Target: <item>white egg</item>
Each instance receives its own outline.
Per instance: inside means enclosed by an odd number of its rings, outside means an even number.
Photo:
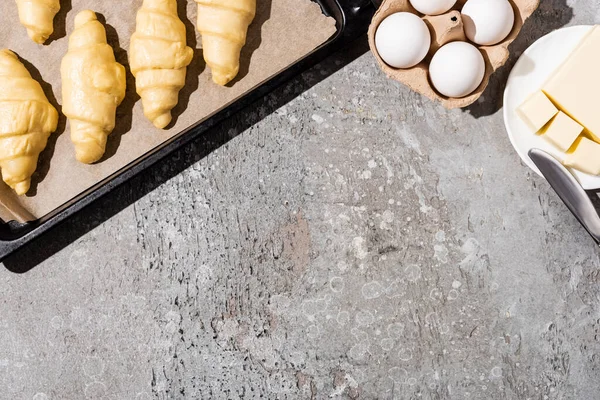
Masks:
[[[411,5],[419,12],[423,14],[430,15],[437,15],[442,14],[448,11],[453,7],[457,0],[410,0]]]
[[[466,36],[471,41],[480,45],[493,45],[498,43],[507,37],[513,28],[515,16],[514,11],[510,3],[506,0],[468,0],[461,12]]]
[[[423,20],[414,14],[406,12],[400,12],[391,15],[385,18],[378,27],[375,36],[375,44],[378,53],[385,63],[396,68],[409,68],[414,66],[423,60],[428,53],[431,42],[431,38],[429,30]]]
[[[474,45],[464,42],[452,42],[440,48],[434,55],[431,61],[429,69],[430,80],[436,90],[443,95],[448,97],[457,98],[463,97],[470,94],[480,86],[485,74],[485,63],[481,53]]]

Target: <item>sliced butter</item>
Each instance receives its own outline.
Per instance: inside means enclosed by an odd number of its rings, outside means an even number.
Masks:
[[[538,91],[529,97],[518,109],[518,113],[523,120],[534,132],[538,132],[545,125],[558,113],[558,110],[542,91]]]
[[[575,144],[576,148],[572,153],[568,154],[564,162],[564,165],[592,175],[600,175],[600,144],[597,143],[585,137],[580,137]]]
[[[543,92],[563,111],[585,127],[596,141],[600,141],[600,107],[598,101],[598,95],[600,91],[600,31],[599,27],[593,27],[565,62],[542,87]]]
[[[558,113],[547,127],[542,131],[543,137],[563,152],[567,152],[579,135],[583,132],[584,128],[578,123],[560,110]]]

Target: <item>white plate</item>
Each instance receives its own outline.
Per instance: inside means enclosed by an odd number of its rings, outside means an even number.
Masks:
[[[507,131],[512,144],[522,159],[532,170],[541,175],[538,169],[526,153],[532,148],[538,148],[544,150],[560,159],[564,159],[564,154],[541,137],[530,130],[517,114],[516,110],[530,94],[540,89],[543,84],[550,76],[567,58],[592,26],[586,25],[559,29],[541,38],[534,43],[522,54],[509,75],[504,95],[504,120]],[[593,176],[576,170],[572,171],[585,190],[600,189],[600,176]]]

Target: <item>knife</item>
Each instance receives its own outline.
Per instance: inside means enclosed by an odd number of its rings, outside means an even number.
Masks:
[[[557,194],[573,214],[592,237],[598,245],[600,242],[600,217],[591,199],[586,191],[582,187],[571,172],[566,168],[555,158],[546,152],[535,148],[529,151],[529,156]]]

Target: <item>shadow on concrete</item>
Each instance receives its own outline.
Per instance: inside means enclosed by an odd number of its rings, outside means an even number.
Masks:
[[[298,76],[238,113],[235,118],[228,118],[206,132],[197,140],[184,146],[113,191],[108,195],[98,200],[72,218],[31,242],[4,260],[5,267],[14,273],[25,273],[78,239],[158,187],[200,160],[299,95],[368,51],[366,34],[343,49],[333,54],[319,64],[318,74],[314,68]]]

